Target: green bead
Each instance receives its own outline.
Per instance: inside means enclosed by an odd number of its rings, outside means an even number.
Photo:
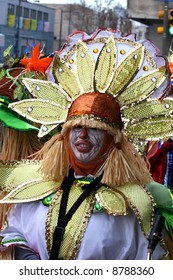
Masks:
[[[94,208],[95,211],[101,211],[102,209],[98,201],[96,201]]]
[[[52,194],[48,196],[43,199],[42,202],[44,206],[49,206],[53,198],[54,194]]]

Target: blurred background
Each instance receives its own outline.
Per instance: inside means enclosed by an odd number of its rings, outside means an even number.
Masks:
[[[3,57],[3,52],[9,45],[13,45],[13,57],[21,56],[30,50],[28,48],[40,43],[43,55],[47,55],[61,48],[67,37],[70,33],[78,29],[91,34],[98,28],[109,27],[116,30],[121,30],[122,34],[126,35],[130,33],[136,33],[137,39],[149,39],[160,49],[162,54],[170,55],[172,53],[173,25],[173,1],[147,0],[143,1],[139,0],[122,0],[118,1],[112,0],[94,0],[96,1],[70,0],[49,1],[43,0],[0,0],[0,57]]]

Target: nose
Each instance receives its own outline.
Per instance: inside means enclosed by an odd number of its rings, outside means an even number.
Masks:
[[[81,130],[80,134],[79,135],[80,138],[83,139],[84,139],[88,138],[88,132],[86,127],[83,127]]]

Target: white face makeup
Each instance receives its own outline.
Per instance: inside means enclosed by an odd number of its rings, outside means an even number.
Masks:
[[[71,148],[75,156],[79,161],[84,162],[88,162],[95,158],[99,153],[103,144],[105,135],[103,130],[92,128],[84,127],[82,126],[79,126],[71,128],[70,132],[69,137]]]

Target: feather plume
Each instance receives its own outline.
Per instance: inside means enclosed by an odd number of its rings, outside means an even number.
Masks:
[[[40,53],[41,55],[40,48],[40,44],[37,44],[35,48],[31,48],[31,57],[25,57],[20,60],[20,63],[26,67],[27,72],[32,71],[36,71],[40,72],[45,73],[46,70],[50,63],[51,63],[52,59],[51,57],[47,57],[41,58]]]

